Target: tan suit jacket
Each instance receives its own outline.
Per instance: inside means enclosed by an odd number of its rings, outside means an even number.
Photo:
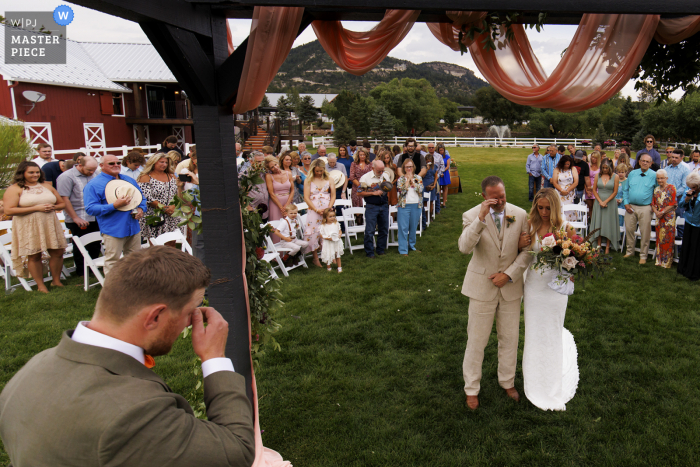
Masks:
[[[500,239],[498,231],[491,215],[486,216],[485,223],[480,221],[478,217],[482,205],[476,206],[463,214],[463,231],[458,242],[460,251],[465,254],[474,253],[469,263],[463,284],[462,293],[471,298],[481,301],[490,301],[496,299],[499,290],[488,277],[494,273],[503,272],[513,279],[500,289],[503,297],[506,301],[519,300],[523,294],[523,274],[532,259],[526,250],[518,252],[519,233],[528,231],[527,215],[524,210],[507,202],[504,217]],[[506,216],[515,216],[515,221],[509,225],[506,220]]]
[[[70,331],[65,333],[59,345],[35,356],[11,379],[0,395],[0,435],[14,467],[67,466],[233,466],[250,466],[254,459],[254,438],[251,406],[246,396],[244,377],[232,372],[222,371],[211,374],[204,381],[204,396],[209,421],[197,420],[187,401],[181,396],[172,392],[161,378],[132,357],[116,351],[74,342]]]

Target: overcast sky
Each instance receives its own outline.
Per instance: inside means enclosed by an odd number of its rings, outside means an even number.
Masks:
[[[75,13],[75,19],[67,28],[67,38],[79,41],[148,43],[148,39],[136,23],[82,7],[70,4]],[[469,54],[462,55],[453,51],[438,41],[423,23],[416,23],[408,35],[389,55],[393,57],[417,63],[439,61],[460,65],[473,70],[477,76],[482,77]],[[545,70],[551,72],[559,61],[561,53],[568,45],[576,30],[576,26],[565,26],[547,25],[542,33],[537,33],[534,29],[527,32],[533,49]],[[61,2],[42,0],[27,0],[20,5],[16,0],[0,0],[0,11],[53,11]],[[231,26],[234,44],[241,43],[250,33],[250,20],[229,20]],[[370,29],[376,23],[358,22],[343,22],[346,28],[358,31]],[[309,27],[295,42],[295,46],[307,43],[316,39],[313,29]],[[630,82],[621,90],[624,96],[630,95],[635,99],[634,83]]]

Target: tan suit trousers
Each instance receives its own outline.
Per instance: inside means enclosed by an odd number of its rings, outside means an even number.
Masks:
[[[484,351],[489,339],[495,317],[498,340],[498,378],[500,386],[506,389],[513,388],[517,362],[517,353],[519,336],[521,300],[505,301],[499,289],[496,299],[489,301],[480,301],[470,298],[468,328],[468,340],[463,363],[463,374],[465,382],[465,395],[479,395]]]
[[[102,235],[105,252],[104,275],[106,276],[114,265],[121,257],[122,253],[126,256],[131,253],[138,251],[141,247],[141,234],[139,233],[128,237],[118,238],[103,234]]]
[[[635,231],[638,223],[641,236],[640,253],[640,258],[646,259],[648,255],[651,233],[652,210],[650,205],[643,206],[630,204],[634,211],[633,213],[625,212],[625,219],[626,241],[627,249],[626,254],[634,254],[636,241]]]

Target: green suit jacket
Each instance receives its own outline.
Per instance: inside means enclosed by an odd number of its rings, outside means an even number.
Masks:
[[[36,355],[10,380],[0,395],[0,435],[14,467],[39,466],[250,466],[254,459],[254,441],[252,411],[245,390],[245,380],[241,375],[227,371],[216,372],[204,379],[204,396],[209,421],[198,420],[185,398],[173,392],[159,376],[132,357],[113,350],[72,342],[72,331],[65,332],[59,345]]]

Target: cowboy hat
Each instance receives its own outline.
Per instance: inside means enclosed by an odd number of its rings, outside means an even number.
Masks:
[[[386,177],[390,183],[393,183],[395,176],[394,170],[393,170],[389,167],[385,167],[384,172],[386,175]]]
[[[114,179],[116,180],[109,181],[105,188],[105,196],[108,204],[112,204],[119,199],[127,198],[131,198],[131,201],[126,205],[115,209],[122,211],[130,211],[136,208],[141,204],[143,198],[139,189],[125,180]]]
[[[331,170],[329,173],[330,178],[334,181],[335,185],[335,188],[338,188],[342,187],[345,182],[346,178],[346,176],[339,170]]]
[[[328,158],[325,156],[319,156],[318,159],[322,160],[325,165],[329,164],[328,163]]]

